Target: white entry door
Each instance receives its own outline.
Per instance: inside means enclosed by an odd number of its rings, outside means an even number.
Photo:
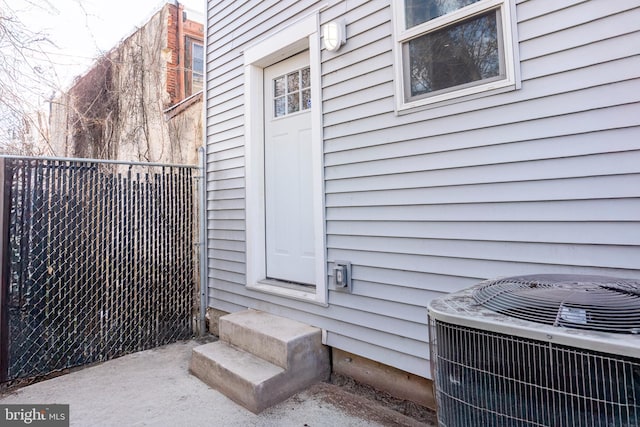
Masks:
[[[264,157],[265,161],[265,214],[266,268],[267,278],[303,284],[315,284],[312,178],[311,133],[311,87],[308,50],[264,69],[265,137]]]

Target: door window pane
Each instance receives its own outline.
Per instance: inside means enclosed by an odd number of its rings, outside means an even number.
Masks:
[[[302,91],[302,101],[301,106],[303,110],[310,109],[311,107],[311,93],[310,89],[307,89]]]
[[[274,96],[277,97],[281,96],[285,94],[285,76],[281,76],[275,79],[274,80]]]
[[[288,74],[287,77],[287,92],[290,93],[299,90],[299,73],[297,70],[296,72]]]
[[[410,96],[417,96],[452,87],[501,76],[501,55],[499,46],[496,10],[487,13],[437,31],[426,34],[409,41],[403,45],[405,57],[408,56],[410,87]]]
[[[299,93],[295,93],[287,95],[287,114],[293,113],[298,111],[300,110],[299,105]]]
[[[304,88],[308,88],[311,86],[310,69],[308,67],[301,70],[301,86],[304,90]]]
[[[286,112],[286,99],[283,95],[282,97],[276,98],[274,101],[274,113],[275,117],[285,116]]]

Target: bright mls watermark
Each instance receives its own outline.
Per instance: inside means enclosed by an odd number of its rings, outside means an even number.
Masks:
[[[13,404],[9,405],[0,405],[0,426],[32,426],[55,427],[69,427],[69,404],[63,404],[41,405],[23,404]]]

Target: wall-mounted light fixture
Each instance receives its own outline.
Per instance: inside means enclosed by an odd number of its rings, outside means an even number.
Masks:
[[[323,26],[322,32],[323,36],[323,44],[326,50],[334,52],[338,51],[342,45],[346,43],[346,31],[345,24],[344,20],[338,20],[329,22]]]

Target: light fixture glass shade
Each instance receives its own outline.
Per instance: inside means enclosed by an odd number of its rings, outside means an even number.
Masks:
[[[323,26],[323,44],[326,49],[333,52],[337,51],[346,41],[346,34],[344,21],[331,21]]]

